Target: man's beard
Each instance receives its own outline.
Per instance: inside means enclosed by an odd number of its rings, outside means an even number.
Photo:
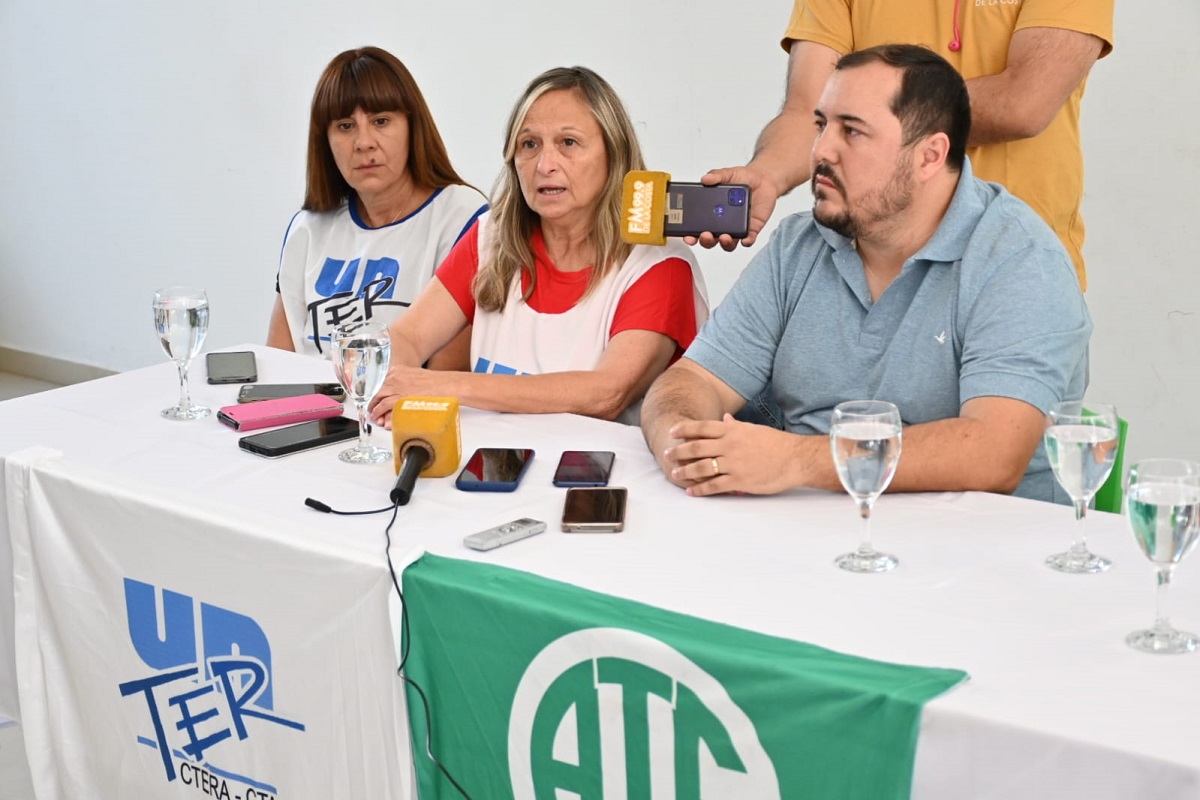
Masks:
[[[813,170],[812,192],[817,200],[823,200],[828,190],[815,184],[816,177],[821,176],[832,182],[842,195],[846,206],[840,212],[834,213],[820,210],[820,203],[814,203],[813,216],[821,224],[845,237],[857,240],[866,237],[882,223],[910,208],[913,200],[912,153],[905,149],[898,157],[892,174],[883,189],[863,199],[859,208],[852,212],[844,184],[828,165],[822,161]]]

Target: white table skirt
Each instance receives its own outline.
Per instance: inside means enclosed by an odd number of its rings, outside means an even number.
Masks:
[[[1115,561],[1111,572],[1096,576],[1065,576],[1045,568],[1043,558],[1069,544],[1073,519],[1070,508],[980,493],[887,495],[877,503],[872,529],[876,544],[900,557],[900,568],[886,575],[859,576],[835,569],[832,558],[858,544],[858,515],[845,495],[802,490],[772,497],[690,498],[661,477],[636,428],[568,415],[502,415],[466,409],[462,419],[464,457],[479,446],[533,447],[538,453],[519,491],[511,494],[458,492],[451,478],[421,481],[393,530],[394,554],[419,546],[441,554],[496,563],[692,615],[880,660],[967,669],[972,679],[925,708],[912,795],[919,800],[978,798],[1200,798],[1200,656],[1156,657],[1133,652],[1123,644],[1124,635],[1154,619],[1154,576],[1119,516],[1094,512],[1089,519],[1089,544]],[[252,510],[355,556],[374,553],[382,563],[384,517],[324,516],[302,505],[310,495],[343,510],[385,506],[394,477],[391,466],[350,466],[336,460],[337,446],[271,461],[238,450],[238,435],[211,418],[191,423],[165,422],[157,412],[175,400],[174,367],[162,365],[0,404],[0,457],[35,444],[58,448],[69,458],[135,481],[184,489],[202,503]],[[550,485],[558,455],[564,449],[607,449],[618,453],[611,484],[630,489],[626,532],[615,536],[559,534],[563,490]],[[0,715],[19,717],[13,674],[11,557],[4,514],[0,513]],[[548,533],[486,554],[463,548],[462,536],[524,515],[548,521]],[[260,382],[329,380],[333,371],[326,362],[257,347]],[[1200,631],[1200,565],[1185,562],[1172,589],[1173,618],[1178,627]],[[194,400],[215,407],[234,402],[238,386],[207,386],[200,368],[192,378]]]

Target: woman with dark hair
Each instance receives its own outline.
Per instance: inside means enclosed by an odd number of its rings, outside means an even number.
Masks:
[[[633,123],[615,90],[591,69],[574,67],[549,70],[531,81],[510,115],[504,146],[504,166],[493,194],[494,206],[458,243],[409,312],[390,326],[392,351],[389,375],[373,403],[373,416],[386,423],[396,398],[411,395],[455,396],[465,405],[491,410],[526,413],[566,412],[636,423],[642,395],[656,376],[683,353],[709,314],[703,279],[691,250],[676,240],[664,246],[630,245],[620,239],[623,176],[645,167]],[[471,325],[471,372],[436,372],[420,368],[427,359]]]
[[[319,81],[312,102],[308,142],[306,188],[303,209],[295,215],[285,236],[277,280],[277,295],[266,343],[272,347],[328,356],[330,330],[341,322],[369,318],[391,324],[415,300],[451,248],[487,207],[484,197],[460,177],[453,167],[421,91],[405,66],[388,52],[371,46],[342,52],[329,63]],[[466,332],[430,359],[432,367],[465,368],[470,334]]]

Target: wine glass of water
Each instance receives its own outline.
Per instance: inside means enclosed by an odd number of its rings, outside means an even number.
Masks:
[[[1200,533],[1200,463],[1174,459],[1150,459],[1136,463],[1129,471],[1126,509],[1130,527],[1141,550],[1157,569],[1157,605],[1155,622],[1152,628],[1133,632],[1126,637],[1127,644],[1141,651],[1160,654],[1174,654],[1195,651],[1200,643],[1197,635],[1173,629],[1168,618],[1168,591],[1174,568],[1195,546]]]
[[[1085,537],[1086,509],[1092,498],[1109,476],[1116,457],[1119,443],[1118,414],[1113,406],[1100,403],[1086,403],[1079,401],[1065,401],[1054,404],[1047,415],[1044,439],[1048,460],[1056,479],[1073,501],[1076,519],[1075,536],[1069,550],[1049,556],[1046,560],[1047,565],[1062,572],[1080,574],[1103,572],[1111,566],[1111,560],[1089,552]]]
[[[901,452],[902,423],[897,407],[890,402],[873,400],[844,402],[835,407],[832,415],[830,437],[833,458],[841,484],[858,505],[862,521],[862,543],[856,551],[839,556],[834,562],[841,568],[853,572],[875,573],[891,570],[899,563],[895,556],[873,550],[870,535],[870,516],[875,500],[889,485],[894,475]]]
[[[156,331],[163,350],[175,363],[178,370],[180,389],[180,399],[178,405],[162,410],[161,414],[165,418],[173,420],[191,420],[206,417],[212,412],[209,408],[192,404],[189,391],[188,372],[191,360],[199,353],[207,333],[209,321],[209,307],[205,291],[186,287],[171,287],[158,290],[154,295],[153,307]]]
[[[392,450],[370,444],[366,411],[368,403],[379,390],[386,376],[390,361],[390,340],[386,326],[379,322],[359,321],[339,325],[331,332],[332,360],[338,380],[356,405],[359,421],[359,440],[357,445],[340,453],[339,458],[347,463],[374,464],[392,459]]]

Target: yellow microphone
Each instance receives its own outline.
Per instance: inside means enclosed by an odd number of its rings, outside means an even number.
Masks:
[[[418,474],[424,477],[443,477],[453,474],[458,467],[461,456],[461,439],[458,399],[450,397],[409,397],[396,401],[391,418],[396,472],[399,476],[390,494],[392,502],[402,506],[408,503]]]
[[[666,215],[668,185],[671,177],[669,173],[641,170],[627,172],[623,182],[621,238],[626,242],[632,244],[665,245],[666,241],[664,230]]]

